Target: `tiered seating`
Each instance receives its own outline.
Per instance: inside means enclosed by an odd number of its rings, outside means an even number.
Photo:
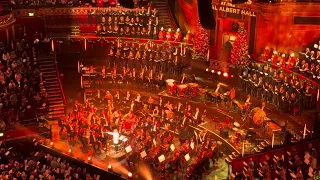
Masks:
[[[232,175],[234,179],[311,179],[319,177],[317,162],[317,143],[310,143],[286,148],[271,152],[260,155],[254,156],[247,158],[240,159],[233,163],[233,174]]]
[[[57,179],[87,179],[98,180],[99,176],[84,168],[80,164],[72,163],[66,160],[62,157],[57,154],[48,153],[45,149],[39,147],[38,143],[36,141],[32,142],[31,140],[22,139],[22,140],[4,143],[1,144],[0,154],[0,158],[1,170],[0,179],[50,179],[48,180]]]
[[[31,49],[26,47],[27,43],[23,41],[12,45],[14,47],[6,48],[1,52],[0,75],[1,84],[0,88],[1,94],[1,105],[0,103],[2,119],[1,122],[2,130],[18,127],[16,123],[21,124],[25,121],[29,121],[28,123],[34,122],[35,113],[35,109],[46,107],[47,101],[47,93],[44,87],[44,79],[37,61],[37,53],[34,47]]]

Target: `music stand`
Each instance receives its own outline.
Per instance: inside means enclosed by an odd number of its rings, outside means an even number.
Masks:
[[[190,159],[190,155],[188,154],[187,153],[184,157],[187,163]]]
[[[147,156],[147,155],[146,151],[144,151],[140,153],[141,158],[143,158]]]
[[[174,151],[175,149],[175,147],[172,143],[170,146],[171,151]]]
[[[126,153],[130,153],[132,151],[132,147],[131,146],[127,146],[125,149]]]
[[[162,163],[164,160],[165,162],[165,157],[166,156],[162,155],[158,157],[159,162]]]

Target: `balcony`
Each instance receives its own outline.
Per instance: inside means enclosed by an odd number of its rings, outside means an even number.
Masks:
[[[13,14],[14,13],[8,12],[9,13],[4,12],[3,15],[0,16],[0,29],[3,28],[4,28],[13,24],[16,20],[16,19]]]

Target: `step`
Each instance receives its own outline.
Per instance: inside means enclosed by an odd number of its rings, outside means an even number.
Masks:
[[[58,84],[59,86],[59,82],[58,79],[49,81],[47,80],[45,84],[47,85]]]
[[[38,60],[38,61],[40,65],[43,64],[53,64],[54,62],[54,60],[52,59],[41,59],[43,60]]]
[[[40,66],[42,72],[46,72],[51,71],[49,72],[53,71],[56,71],[55,67],[42,67]]]
[[[58,101],[62,101],[63,100],[62,97],[55,97],[49,98],[48,96],[47,100],[48,98],[49,104],[52,102]]]
[[[59,84],[47,84],[45,85],[46,89],[50,89],[54,87],[54,88],[58,87],[59,88],[60,87]]]
[[[57,93],[50,93],[49,92],[48,97],[62,97],[60,92],[55,92]]]
[[[59,86],[57,87],[45,87],[45,88],[48,94],[49,93],[50,94],[51,93],[55,93],[59,91],[60,91],[60,87]]]
[[[57,111],[53,111],[48,113],[48,115],[61,114],[65,114],[65,111],[64,110],[61,110]]]
[[[46,63],[39,63],[40,65],[40,67],[55,67],[54,63],[52,62],[48,63],[50,62]]]
[[[63,104],[49,104],[49,108],[56,108],[60,107],[64,107],[66,106],[62,103]]]
[[[47,74],[45,75],[45,79],[55,77],[56,79],[57,75],[58,74],[54,73],[52,74]]]
[[[62,100],[58,101],[53,101],[49,103],[50,108],[51,106],[52,105],[56,105],[57,104],[64,105]]]
[[[56,70],[54,69],[52,70],[45,71],[41,72],[45,75],[48,74],[56,74]]]
[[[55,81],[57,81],[58,80],[56,76],[54,77],[47,77],[45,78],[46,82]]]
[[[59,107],[55,107],[49,108],[49,111],[56,111],[63,110],[64,112],[65,108],[64,106],[57,106]]]

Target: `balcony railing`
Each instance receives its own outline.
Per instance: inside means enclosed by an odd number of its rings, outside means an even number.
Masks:
[[[10,12],[10,13],[2,15],[1,17],[0,15],[0,28],[3,28],[8,26],[14,23],[16,20],[13,14]]]

